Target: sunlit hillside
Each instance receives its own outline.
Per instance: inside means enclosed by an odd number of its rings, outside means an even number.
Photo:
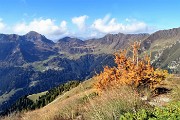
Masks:
[[[179,104],[180,96],[178,91],[180,90],[180,77],[177,75],[168,74],[167,71],[156,69],[151,66],[149,57],[142,58],[138,57],[138,49],[139,43],[135,42],[132,46],[133,51],[132,57],[126,56],[126,51],[121,51],[118,55],[117,53],[115,59],[117,66],[112,68],[105,67],[104,71],[90,79],[81,83],[76,87],[69,90],[56,97],[54,101],[51,102],[45,106],[35,110],[29,111],[22,111],[19,113],[12,113],[5,117],[4,120],[12,119],[27,120],[36,120],[37,118],[40,120],[64,120],[68,119],[89,120],[106,120],[117,119],[126,120],[134,118],[135,119],[160,119],[165,118],[172,119],[180,117],[179,110]],[[27,97],[33,99],[36,95],[32,95]],[[135,67],[136,71],[131,70],[131,67]],[[159,110],[163,112],[163,115],[159,114]],[[173,109],[173,111],[170,110]]]

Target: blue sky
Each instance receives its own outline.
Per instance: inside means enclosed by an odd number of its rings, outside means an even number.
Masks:
[[[84,38],[96,37],[100,37],[108,33],[120,33],[118,32],[127,33],[151,33],[158,30],[163,29],[168,29],[178,27],[180,27],[180,0],[0,0],[0,33],[4,33],[11,34],[9,33],[24,34],[29,31],[33,30],[45,35],[46,36],[51,39],[56,39],[60,38],[64,36],[74,36]]]

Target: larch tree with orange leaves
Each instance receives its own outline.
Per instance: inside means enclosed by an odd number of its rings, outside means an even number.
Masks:
[[[167,77],[168,73],[166,70],[156,69],[154,69],[151,65],[150,57],[147,55],[146,55],[140,59],[139,56],[138,50],[140,49],[140,42],[133,42],[135,43],[131,45],[132,52],[132,56],[130,57],[127,56],[127,51],[125,50],[120,50],[120,52],[115,54],[115,62],[117,65],[117,67],[113,67],[111,68],[107,66],[104,67],[104,71],[94,77],[97,81],[96,85],[95,83],[95,88],[96,88],[101,91],[106,89],[123,85],[129,85],[137,88],[140,87],[147,87],[153,90],[156,86],[157,85]]]

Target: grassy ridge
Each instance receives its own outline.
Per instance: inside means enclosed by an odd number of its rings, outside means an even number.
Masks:
[[[1,114],[4,115],[9,114],[9,113],[22,111],[27,110],[32,110],[46,106],[48,104],[54,100],[57,96],[61,95],[66,92],[77,86],[80,83],[77,81],[72,81],[68,82],[52,89],[46,92],[42,93],[40,94],[42,95],[33,95],[33,97],[31,96],[25,96],[16,101],[14,104],[3,113]],[[40,96],[37,98],[35,97]]]
[[[148,97],[147,100],[142,100],[140,94],[139,94],[133,89],[125,86],[117,89],[112,89],[107,92],[103,92],[101,96],[96,96],[95,91],[92,86],[96,82],[93,78],[82,83],[81,83],[76,87],[66,92],[62,95],[58,96],[55,101],[45,107],[38,109],[34,111],[30,111],[23,113],[17,114],[4,118],[4,120],[18,119],[19,120],[22,118],[26,120],[40,120],[52,120],[75,119],[79,118],[81,120],[108,120],[119,119],[123,117],[123,116],[126,117],[126,113],[131,115],[132,116],[136,116],[140,114],[140,116],[142,116],[147,113],[148,114],[154,113],[157,108],[160,112],[162,107],[155,107],[148,104],[148,102],[152,102],[155,99],[160,98],[162,97],[154,97],[150,96],[148,91],[141,91],[144,95]],[[180,100],[179,89],[180,91],[180,78],[175,76],[165,80],[163,84],[161,86],[171,89],[170,93],[165,94],[162,96],[168,97],[171,101],[176,107],[176,103]],[[163,104],[163,109],[165,109],[166,105],[167,104]],[[159,103],[157,102],[157,104],[161,104]],[[169,109],[168,105],[167,106]]]

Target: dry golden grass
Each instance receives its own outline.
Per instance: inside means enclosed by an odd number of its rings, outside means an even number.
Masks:
[[[171,94],[170,94],[173,100],[176,101],[180,101],[180,91],[179,93],[180,89],[180,77],[176,76],[169,78],[165,81],[166,85],[166,89],[167,88],[173,89],[172,90]]]
[[[70,91],[66,92],[65,94],[60,96],[54,101],[50,104],[40,109],[35,110],[18,114],[12,114],[9,116],[3,119],[4,120],[69,120],[73,119],[86,120],[103,120],[118,119],[120,115],[124,113],[124,112],[128,112],[137,111],[137,110],[142,108],[147,107],[146,103],[140,100],[139,94],[133,89],[129,87],[123,86],[119,88],[106,90],[106,92],[102,92],[100,96],[98,96],[94,95],[95,91],[92,87],[95,81],[93,79],[86,81]],[[162,86],[164,86],[168,88],[173,88],[171,96],[179,99],[180,97],[178,90],[180,90],[180,78],[178,77],[171,77],[173,78],[169,78],[162,83]]]
[[[92,86],[94,82],[93,80],[88,80],[82,83],[82,84],[60,96],[54,101],[46,106],[40,109],[23,113],[19,114],[21,115],[13,114],[12,114],[9,116],[1,119],[6,120],[24,120],[50,120],[57,119],[57,116],[59,116],[59,113],[65,111],[60,111],[64,108],[70,104],[76,105],[76,100],[77,100],[81,97],[86,95],[87,92],[88,94],[92,92],[93,92]],[[55,117],[56,115],[56,119]],[[86,93],[85,92],[86,90]]]
[[[93,99],[90,99],[88,103],[85,105],[84,105],[86,112],[84,112],[83,116],[88,119],[91,120],[105,120],[118,119],[119,116],[123,113],[129,111],[136,111],[141,104],[142,106],[142,101],[140,100],[139,95],[136,91],[126,86],[123,86],[120,88],[108,90],[105,92],[104,92],[99,96]]]

